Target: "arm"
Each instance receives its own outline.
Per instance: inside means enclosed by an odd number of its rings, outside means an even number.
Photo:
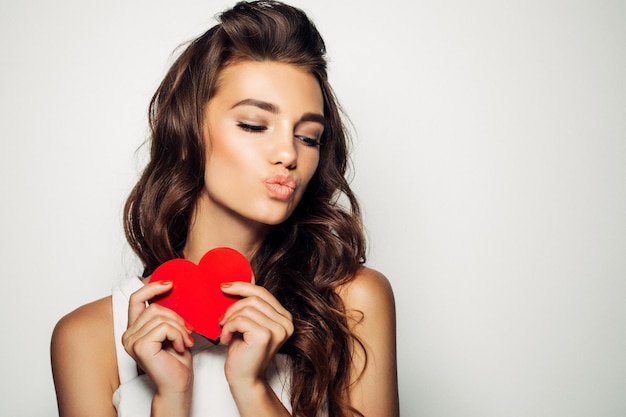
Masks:
[[[146,307],[146,302],[158,295],[171,290],[172,281],[148,283],[131,295],[129,302],[128,327],[122,336],[122,342],[126,351],[148,375],[156,387],[156,392],[152,401],[151,416],[156,417],[164,416],[171,417],[184,417],[189,415],[191,407],[193,380],[192,355],[189,349],[194,343],[191,333],[191,329],[180,316],[173,311],[155,304]]]
[[[113,325],[111,298],[109,297],[80,308],[60,320],[53,333],[51,345],[51,359],[60,417],[115,417],[117,413],[112,402],[112,395],[119,385]],[[191,400],[191,384],[193,377],[191,370],[191,355],[188,349],[193,343],[182,319],[172,311],[154,304],[146,309],[145,301],[170,289],[171,284],[154,283],[145,286],[133,294],[129,304],[129,329],[124,333],[123,342],[126,350],[152,379],[157,388],[152,405],[152,416],[188,416]],[[168,346],[163,346],[163,341],[168,341]]]
[[[351,387],[350,396],[351,404],[366,417],[394,417],[399,415],[399,407],[397,379],[395,304],[392,289],[386,278],[378,272],[367,268],[362,268],[353,280],[339,291],[348,313],[352,319],[352,330],[362,343],[364,347],[354,346],[351,381],[355,381]]]
[[[112,403],[113,392],[119,385],[113,331],[111,299],[109,297],[82,307],[62,318],[55,327],[51,342],[51,361],[60,417],[81,417],[85,416],[102,417],[116,417],[116,411]]]
[[[222,286],[222,291],[228,294],[244,297],[229,308],[220,324],[223,326],[220,341],[229,345],[227,359],[225,365],[225,375],[228,381],[231,393],[239,411],[241,417],[277,417],[290,415],[267,382],[265,375],[268,365],[284,342],[293,334],[292,316],[265,288],[248,283],[234,282]]]

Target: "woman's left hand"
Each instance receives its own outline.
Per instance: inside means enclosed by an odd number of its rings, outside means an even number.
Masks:
[[[272,294],[263,287],[248,283],[240,282],[222,284],[221,290],[226,294],[243,297],[228,309],[220,323],[222,327],[220,342],[228,344],[228,355],[225,365],[225,374],[236,401],[239,392],[243,395],[251,389],[265,383],[265,373],[271,360],[283,344],[293,333],[294,329],[291,313],[284,308]]]

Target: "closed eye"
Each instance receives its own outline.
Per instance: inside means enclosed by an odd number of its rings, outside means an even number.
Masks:
[[[316,139],[300,135],[296,135],[296,138],[303,142],[306,146],[318,147],[321,145],[321,141]]]
[[[236,124],[239,128],[247,132],[256,133],[258,133],[263,132],[267,130],[267,126],[257,125],[253,125],[241,122],[240,122]]]

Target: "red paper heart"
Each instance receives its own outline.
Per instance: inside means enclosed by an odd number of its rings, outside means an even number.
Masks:
[[[251,266],[242,254],[231,248],[221,247],[209,251],[203,256],[198,265],[183,259],[175,259],[165,262],[156,269],[150,278],[149,282],[166,281],[173,281],[172,290],[165,294],[154,298],[152,302],[171,309],[177,313],[187,322],[193,326],[195,332],[212,340],[217,341],[221,332],[219,321],[229,306],[240,298],[224,294],[220,288],[220,283],[237,281],[251,282],[252,276]]]

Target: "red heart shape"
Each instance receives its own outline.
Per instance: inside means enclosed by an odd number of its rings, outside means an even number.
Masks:
[[[223,294],[220,288],[220,283],[237,281],[251,282],[252,276],[252,269],[246,258],[236,250],[225,247],[209,250],[201,259],[198,265],[184,259],[175,259],[165,262],[156,269],[148,282],[167,281],[173,281],[172,290],[162,295],[156,297],[151,301],[168,308],[179,314],[185,321],[193,326],[195,332],[216,342],[221,332],[219,321],[229,306],[236,302],[240,298]]]

